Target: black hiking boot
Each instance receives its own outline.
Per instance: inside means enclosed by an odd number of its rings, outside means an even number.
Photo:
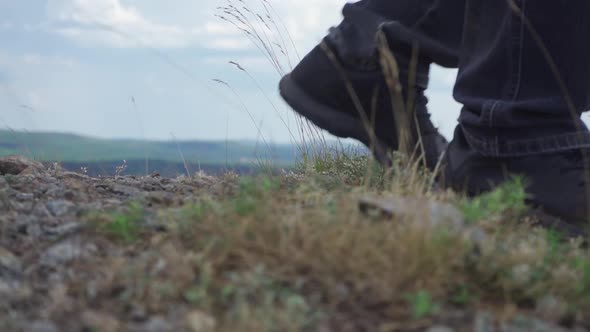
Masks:
[[[571,237],[586,236],[588,229],[588,185],[585,174],[588,170],[584,163],[582,152],[578,150],[558,153],[537,155],[522,157],[495,158],[483,156],[470,147],[464,136],[462,129],[458,127],[455,132],[455,136],[448,148],[443,161],[444,169],[441,179],[443,186],[452,188],[456,191],[465,193],[470,196],[476,196],[482,193],[493,190],[498,185],[519,175],[524,178],[528,196],[527,203],[538,210],[535,215],[539,217],[538,224],[546,228],[554,228]]]
[[[399,149],[398,131],[392,104],[391,92],[386,82],[384,74],[379,62],[379,54],[377,44],[377,34],[384,19],[366,14],[358,15],[353,6],[346,6],[344,13],[345,19],[338,27],[332,28],[328,36],[323,39],[322,43],[314,48],[291,73],[282,78],[279,86],[281,95],[295,111],[319,127],[338,137],[357,139],[372,150],[377,160],[386,166],[391,164],[390,152]],[[424,94],[428,78],[429,62],[421,58],[414,71],[416,79],[410,84],[409,71],[412,54],[411,47],[393,51],[400,68],[400,82],[403,87],[404,100],[408,101],[408,91],[415,93],[414,104],[414,119],[410,119],[410,149],[415,147],[414,157],[422,155],[424,163],[432,171],[437,164],[442,153],[446,148],[447,142],[430,121],[430,116],[427,110],[427,99]],[[407,110],[394,110],[404,112]]]

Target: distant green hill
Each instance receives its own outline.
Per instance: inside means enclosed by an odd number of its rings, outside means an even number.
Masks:
[[[127,174],[141,174],[146,172],[145,159],[149,160],[149,171],[159,171],[171,176],[186,172],[184,162],[185,160],[191,172],[200,169],[211,171],[230,168],[244,171],[260,165],[262,161],[271,161],[274,166],[290,167],[295,164],[299,153],[295,146],[287,144],[278,144],[269,146],[251,141],[146,141],[127,139],[101,139],[71,134],[55,133],[44,133],[0,130],[0,157],[15,154],[24,155],[44,162],[57,162],[76,170],[82,167],[89,167],[91,175],[111,175],[117,165],[121,165],[124,159],[128,164]]]
[[[5,130],[0,130],[0,156],[15,154],[25,155],[41,161],[72,162],[93,162],[119,160],[142,160],[147,159],[178,162],[182,160],[181,154],[187,162],[206,164],[247,164],[261,159],[270,160],[277,164],[284,165],[294,164],[298,152],[295,146],[286,144],[266,146],[262,143],[258,143],[250,141],[167,141],[145,141],[126,139],[101,139],[71,134],[16,132]]]

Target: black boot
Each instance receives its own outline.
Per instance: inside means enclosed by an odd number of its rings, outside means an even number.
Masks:
[[[294,110],[318,126],[336,136],[357,139],[373,150],[375,156],[382,164],[390,164],[390,151],[399,149],[398,126],[392,105],[392,93],[386,82],[384,73],[380,64],[380,57],[377,36],[386,19],[374,14],[369,14],[354,6],[346,6],[344,10],[344,20],[338,27],[331,29],[330,34],[301,61],[292,72],[284,77],[280,83],[280,94]],[[412,53],[411,46],[400,46],[392,52],[400,68],[400,82],[403,88],[403,97],[407,103],[411,91],[414,95],[413,109],[395,110],[415,115],[409,121],[410,140],[409,145],[420,155],[428,168],[434,169],[447,143],[430,121],[430,116],[427,110],[427,99],[424,94],[427,83],[430,63],[423,58],[419,58],[413,82],[409,82]]]

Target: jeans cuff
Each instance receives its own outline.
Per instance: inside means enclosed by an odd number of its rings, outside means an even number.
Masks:
[[[475,150],[485,156],[492,157],[519,157],[543,154],[548,154],[590,148],[590,132],[586,131],[576,132],[572,132],[556,135],[526,139],[504,139],[497,135],[490,137],[478,137],[466,127],[462,126],[462,130],[469,145]]]

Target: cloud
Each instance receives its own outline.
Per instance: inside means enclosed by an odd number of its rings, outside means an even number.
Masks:
[[[14,24],[13,23],[8,21],[9,22],[1,22],[0,25],[0,30],[12,30],[14,28]]]
[[[95,44],[112,47],[127,48],[150,46],[160,48],[183,48],[195,43],[199,34],[199,29],[181,27],[177,25],[161,24],[144,17],[137,8],[123,5],[120,0],[48,0],[46,8],[47,16],[54,25],[55,31],[64,36],[85,44]]]
[[[201,0],[201,10],[197,11],[192,0],[178,0],[172,5],[168,2],[108,0],[47,0],[46,13],[53,31],[78,43],[95,46],[121,48],[140,48],[148,46],[158,48],[177,48],[200,47],[217,50],[231,51],[253,49],[257,48],[244,32],[213,15],[224,13],[214,9],[220,4],[231,4],[235,0]],[[278,38],[292,39],[298,48],[306,48],[313,44],[323,36],[330,26],[338,22],[343,0],[281,0],[268,2],[273,5],[266,8],[257,1],[247,1],[239,6],[245,15],[249,15],[254,26],[273,42]],[[181,13],[177,21],[171,13],[165,18],[157,13],[169,12],[170,6],[195,11],[193,23],[188,23],[186,19],[180,19]],[[269,23],[265,26],[257,21],[256,14],[265,19],[268,13],[275,18],[275,25]],[[181,20],[184,24],[175,23]],[[248,10],[242,10],[246,5]]]

